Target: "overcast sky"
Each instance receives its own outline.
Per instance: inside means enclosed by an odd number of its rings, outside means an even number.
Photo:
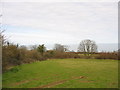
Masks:
[[[90,39],[96,41],[96,43],[117,43],[118,41],[118,3],[116,2],[90,2],[86,1],[88,2],[5,2],[1,3],[2,7],[2,25],[5,30],[6,28],[6,30],[5,34],[8,36],[10,41],[24,45],[39,44],[53,44],[57,43],[64,44],[79,44],[81,40],[88,39]]]

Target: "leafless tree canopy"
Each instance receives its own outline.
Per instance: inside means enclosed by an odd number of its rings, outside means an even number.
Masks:
[[[94,41],[87,39],[82,41],[81,41],[79,46],[78,49],[79,52],[83,52],[88,54],[91,53],[97,52],[97,46],[95,42],[96,41]]]
[[[1,46],[5,44],[7,42],[6,38],[7,37],[3,34],[5,30],[0,30],[0,42]]]
[[[54,49],[56,51],[63,52],[68,51],[68,47],[64,45],[59,44],[55,44]]]
[[[30,50],[37,50],[38,45],[31,45],[30,48]]]

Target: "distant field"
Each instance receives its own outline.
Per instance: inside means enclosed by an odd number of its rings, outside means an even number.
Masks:
[[[30,64],[26,64],[19,66],[14,67],[13,69],[3,74],[3,88],[117,88],[118,86],[118,61],[116,60],[106,60],[88,59],[53,59],[45,61],[39,62],[35,62]]]

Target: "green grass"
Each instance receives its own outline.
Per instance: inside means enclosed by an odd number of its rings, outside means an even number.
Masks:
[[[22,64],[24,65],[14,67],[13,69],[3,74],[3,88],[48,88],[46,87],[51,88],[117,88],[118,86],[118,61],[116,60],[106,60],[88,59],[52,59],[54,60],[49,60],[40,62],[36,62],[29,64]]]

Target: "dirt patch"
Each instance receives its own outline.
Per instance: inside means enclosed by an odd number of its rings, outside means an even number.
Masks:
[[[38,88],[49,88],[53,86],[61,84],[67,81],[68,80],[60,80],[62,81],[58,81],[47,84],[48,85],[43,85],[39,87],[35,87]]]
[[[117,82],[113,82],[109,83],[109,85],[110,87],[115,86],[119,85],[118,84]]]
[[[91,83],[95,81],[80,81],[78,82],[85,83]]]
[[[11,86],[19,85],[25,83],[27,83],[34,80],[38,80],[38,78],[34,78],[34,79],[21,81],[10,85],[13,85]]]
[[[32,78],[34,79],[26,80],[25,80],[18,82],[10,84],[10,86],[14,86],[19,85],[30,82],[36,80],[40,80],[40,78]],[[47,76],[48,79],[50,76],[58,76],[60,75],[57,74],[53,75]]]
[[[50,87],[58,85],[70,80],[79,79],[86,78],[84,76],[80,76],[78,77],[73,77],[69,79],[65,79],[60,81],[53,82],[46,85],[43,85],[35,88],[50,88]]]
[[[50,83],[46,85],[43,85],[35,88],[49,88],[56,85],[61,84],[67,81],[75,79],[79,79],[86,78],[84,76],[74,77],[74,76],[69,79],[62,80]],[[14,86],[23,84],[36,80],[40,80],[40,78],[38,77],[36,78],[34,78],[29,80],[25,80],[18,82],[10,84],[8,85],[10,86]],[[47,78],[51,78],[49,77],[56,79],[54,78],[59,78],[57,77],[63,75],[61,74],[52,74],[48,76],[45,77]],[[65,72],[69,74],[71,72]],[[42,79],[43,79],[43,78],[42,77]]]
[[[78,79],[87,78],[84,76],[80,76],[76,77],[72,77],[72,79]]]
[[[16,82],[16,83],[9,84],[8,86],[16,86],[16,85],[20,85],[25,83],[27,83],[35,80],[40,80],[40,78],[37,76],[37,78],[34,78],[29,80],[23,80],[24,81]],[[62,74],[50,74],[50,75],[46,76],[46,78],[50,78],[51,77],[52,78],[53,77],[53,78],[58,78],[57,76],[61,76]],[[66,74],[72,73],[71,72],[66,72]],[[39,73],[36,73],[35,75],[39,75]],[[64,73],[63,74],[64,74]],[[43,79],[43,78],[42,79]]]

